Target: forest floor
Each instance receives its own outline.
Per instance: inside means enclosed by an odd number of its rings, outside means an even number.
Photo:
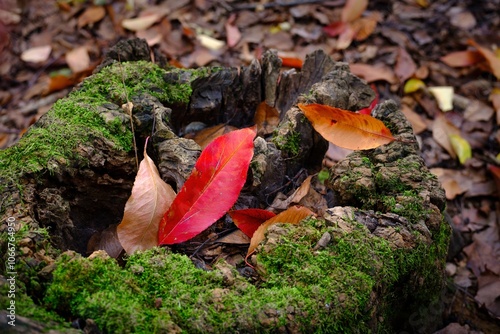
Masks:
[[[500,180],[500,79],[500,0],[486,1],[405,0],[391,2],[376,0],[366,1],[327,1],[293,0],[278,1],[160,0],[28,1],[0,0],[0,149],[15,144],[29,126],[50,109],[51,105],[91,73],[107,52],[118,40],[134,36],[144,38],[164,55],[172,66],[191,68],[206,66],[245,66],[269,49],[277,50],[285,65],[298,70],[307,54],[321,48],[335,60],[350,63],[351,71],[373,85],[381,101],[392,99],[398,102],[413,126],[426,164],[442,183],[448,200],[447,213],[455,233],[447,260],[448,290],[443,296],[444,323],[460,323],[462,331],[500,332],[500,209],[499,194]],[[344,152],[331,147],[325,158],[325,165],[334,164]],[[423,307],[421,316],[442,311]]]

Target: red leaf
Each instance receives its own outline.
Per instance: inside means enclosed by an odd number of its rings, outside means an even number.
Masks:
[[[261,209],[244,209],[242,210],[238,210],[232,211],[228,213],[237,227],[242,231],[251,239],[254,233],[259,227],[262,224],[269,219],[275,216],[273,212]]]
[[[328,35],[331,37],[336,37],[342,33],[347,29],[348,26],[349,25],[344,22],[338,21],[340,22],[334,22],[330,24],[327,26],[323,27],[323,31]]]
[[[146,152],[147,140],[144,150],[144,159],[141,161],[131,194],[125,206],[124,215],[122,221],[117,228],[118,239],[127,253],[131,254],[137,250],[145,250],[153,247],[158,244],[158,226],[163,215],[168,209],[175,197],[175,193],[172,188],[161,179],[154,163],[149,157]]]
[[[352,112],[320,104],[311,104],[307,105],[301,104],[297,104],[311,123],[315,130],[327,140],[336,145],[345,148],[356,150],[372,149],[391,142],[395,140],[390,131],[383,122],[371,116]]]
[[[159,240],[159,245],[180,243],[192,238],[206,229],[229,210],[237,199],[246,179],[248,169],[253,153],[253,139],[256,134],[256,128],[252,127],[230,132],[215,139],[203,150],[191,174],[160,223]]]

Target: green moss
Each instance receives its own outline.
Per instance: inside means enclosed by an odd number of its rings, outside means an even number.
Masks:
[[[276,130],[273,136],[272,141],[276,146],[280,150],[293,157],[297,156],[300,150],[300,134],[296,132],[292,131],[288,132],[287,136],[279,135]]]
[[[128,124],[123,123],[118,117],[109,122],[105,121],[99,110],[103,104],[111,102],[118,105],[122,105],[133,96],[146,92],[154,96],[167,105],[187,105],[192,92],[191,82],[201,76],[205,76],[211,73],[209,69],[199,70],[183,70],[175,69],[168,72],[149,62],[141,61],[126,63],[116,63],[104,68],[99,72],[83,81],[78,90],[74,91],[66,98],[57,101],[47,115],[36,125],[31,128],[17,144],[5,150],[0,151],[0,178],[16,183],[20,175],[33,174],[45,171],[52,172],[71,161],[83,165],[87,162],[81,158],[76,149],[80,143],[86,143],[103,136],[115,144],[115,150],[131,151],[132,147],[132,133]],[[164,80],[167,74],[176,77],[184,76],[182,81],[174,83]]]
[[[380,295],[386,298],[377,309],[377,317],[383,319],[377,326],[381,332],[394,330],[389,325],[394,318],[391,310],[406,300],[415,304],[428,302],[437,295],[441,282],[441,266],[436,264],[436,259],[444,259],[445,246],[446,230],[436,236],[436,244],[432,246],[421,245],[413,250],[394,250],[386,240],[374,236],[363,226],[351,220],[353,228],[349,233],[341,232],[334,226],[328,226],[323,220],[309,219],[298,226],[279,225],[284,231],[273,246],[260,248],[258,255],[258,267],[263,279],[257,286],[251,285],[233,270],[229,279],[219,271],[204,271],[196,268],[186,256],[172,253],[165,249],[156,248],[145,252],[139,252],[129,258],[125,267],[121,268],[114,259],[102,258],[89,259],[63,255],[58,261],[53,280],[44,299],[49,310],[57,311],[66,317],[93,318],[104,332],[124,332],[141,333],[180,330],[193,333],[210,332],[218,333],[236,331],[247,332],[277,331],[282,325],[303,332],[359,333],[371,331],[369,323],[373,316],[373,292],[385,289]],[[335,237],[326,248],[316,251],[312,248],[326,231]]]

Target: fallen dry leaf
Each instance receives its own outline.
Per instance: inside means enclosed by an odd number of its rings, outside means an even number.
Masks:
[[[444,113],[453,109],[453,105],[454,87],[450,86],[441,86],[439,87],[429,87],[428,89],[432,94],[435,98],[438,103],[439,107]]]
[[[481,46],[476,42],[471,39],[467,41],[471,45],[477,48],[477,49],[486,60],[488,63],[492,74],[493,73],[494,74],[496,78],[500,80],[500,58],[499,58],[489,49]]]
[[[106,13],[106,12],[103,6],[90,6],[78,17],[78,21],[77,26],[80,28],[84,27],[84,26],[98,22],[102,19],[103,19]]]
[[[228,19],[226,23],[225,24],[226,36],[226,40],[228,47],[232,48],[232,47],[236,46],[239,41],[240,41],[242,36],[241,33],[238,28],[235,24],[236,15],[232,14]]]
[[[446,150],[451,157],[455,159],[457,157],[455,151],[452,146],[449,137],[451,135],[460,135],[460,130],[458,129],[452,124],[441,114],[437,114],[432,126],[433,137],[436,142]]]
[[[418,134],[422,132],[427,129],[427,125],[425,121],[423,120],[422,116],[414,111],[408,106],[406,104],[402,104],[402,108],[401,110],[402,112],[411,124],[414,132],[416,134]]]
[[[49,57],[52,50],[52,48],[49,44],[44,46],[34,47],[24,51],[21,55],[21,59],[26,62],[29,62],[38,63],[46,61]]]
[[[254,252],[254,251],[259,244],[265,237],[265,233],[269,227],[274,224],[281,223],[297,224],[304,219],[310,216],[314,216],[315,215],[312,211],[305,207],[301,206],[293,206],[288,209],[284,211],[263,223],[254,233],[251,239],[250,245],[247,254],[247,256]]]
[[[192,139],[203,149],[209,145],[214,139],[224,134],[225,134],[238,129],[236,127],[222,123],[223,124],[216,125],[211,127],[205,128],[196,133]]]
[[[442,186],[445,191],[446,197],[448,200],[452,200],[458,195],[465,193],[469,189],[470,185],[470,179],[464,176],[460,171],[448,169],[438,168],[431,168],[430,172],[438,177],[438,179]]]
[[[413,76],[417,69],[416,65],[412,58],[405,48],[400,47],[398,50],[397,59],[394,71],[400,82],[404,82],[408,79]]]
[[[201,34],[196,37],[200,44],[206,48],[212,50],[218,50],[224,47],[226,43],[222,41],[206,35]]]
[[[117,232],[117,224],[113,224],[108,227],[102,231],[93,234],[89,240],[87,246],[87,254],[90,254],[98,250],[104,250],[109,256],[113,258],[117,258],[122,252],[124,250],[119,240]]]
[[[365,17],[360,18],[351,23],[352,27],[356,31],[355,38],[356,41],[362,41],[366,39],[374,32],[376,27],[379,20],[379,15],[373,14],[372,15]]]
[[[471,66],[480,62],[484,59],[482,55],[477,51],[473,50],[466,50],[464,51],[460,51],[452,52],[440,58],[442,62],[451,67],[464,67]]]
[[[403,91],[405,94],[410,94],[426,88],[426,87],[425,83],[421,80],[416,78],[412,78],[407,81],[406,81],[404,86]]]
[[[493,88],[489,97],[489,99],[492,103],[493,107],[495,110],[496,115],[496,119],[497,125],[500,125],[500,88],[495,88],[497,87]]]
[[[65,60],[72,72],[75,73],[81,72],[87,69],[90,65],[90,58],[86,46],[82,46],[74,49],[66,53]]]
[[[468,141],[462,137],[458,134],[450,134],[449,137],[450,143],[457,156],[458,157],[461,164],[463,164],[469,159],[473,156],[472,155],[471,147]]]
[[[500,318],[500,278],[498,275],[490,274],[488,275],[481,275],[478,279],[478,290],[475,299],[480,306],[484,306],[494,317]]]
[[[341,20],[343,22],[351,22],[359,18],[366,9],[368,5],[368,0],[347,0],[343,8],[342,7]]]
[[[118,237],[127,254],[131,254],[138,250],[145,250],[158,245],[158,236],[159,224],[163,216],[170,206],[176,196],[172,188],[162,180],[156,167],[152,159],[146,153],[147,140],[144,149],[144,159],[141,161],[133,187],[132,192],[125,206],[124,216],[117,228]]]
[[[394,141],[395,139],[382,121],[368,115],[356,113],[324,105],[316,104],[312,104],[306,105],[298,103],[298,107],[302,110],[317,132],[321,134],[324,138],[338,146],[355,150],[362,150],[375,148]]]
[[[349,64],[350,69],[352,73],[364,79],[369,83],[376,81],[383,80],[388,82],[394,84],[398,82],[398,80],[395,74],[392,69],[387,66],[383,65],[379,65],[375,66],[376,65],[361,64],[355,63],[357,64]]]
[[[121,24],[123,28],[124,28],[131,31],[137,31],[144,30],[150,27],[161,19],[162,15],[158,14],[150,13],[150,14],[142,16],[136,18],[128,19],[123,20]]]

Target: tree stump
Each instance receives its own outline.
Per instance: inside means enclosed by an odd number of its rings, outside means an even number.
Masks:
[[[133,142],[135,136],[139,158],[147,136],[152,136],[149,152],[157,164],[162,178],[176,189],[181,189],[202,149],[194,141],[180,136],[198,125],[209,126],[223,123],[241,128],[252,125],[256,108],[263,100],[280,113],[280,123],[272,134],[254,139],[255,153],[246,185],[236,207],[267,207],[278,193],[292,191],[298,186],[293,182],[302,171],[312,174],[319,171],[327,146],[297,107],[297,103],[320,103],[354,111],[368,106],[374,96],[373,91],[361,80],[350,73],[347,64],[334,62],[320,50],[308,55],[301,71],[290,70],[280,73],[281,62],[275,52],[266,52],[261,63],[254,61],[246,68],[163,69],[149,61],[150,50],[143,40],[119,42],[95,73],[79,85],[68,97],[61,100],[28,131],[17,145],[0,152],[0,200],[2,220],[2,291],[9,291],[9,272],[16,271],[16,312],[18,324],[28,324],[34,332],[72,321],[86,328],[108,332],[340,332],[393,332],[397,330],[429,332],[441,317],[438,312],[422,314],[421,310],[435,310],[443,283],[443,269],[450,229],[442,217],[445,203],[444,193],[419,156],[417,145],[399,141],[371,150],[354,152],[331,169],[327,183],[330,207],[322,217],[308,219],[297,225],[278,224],[270,228],[253,259],[257,271],[241,265],[236,267],[222,260],[200,269],[185,255],[167,248],[157,248],[132,255],[119,263],[100,250],[87,258],[87,245],[92,236],[120,222],[137,172]],[[388,101],[377,107],[374,115],[386,123],[396,137],[415,140],[411,127],[394,102]],[[16,251],[15,267],[8,269],[10,246]],[[0,296],[2,309],[6,310],[10,302],[6,292]],[[3,323],[1,328],[15,331],[13,327]],[[133,110],[121,106],[132,102]]]

